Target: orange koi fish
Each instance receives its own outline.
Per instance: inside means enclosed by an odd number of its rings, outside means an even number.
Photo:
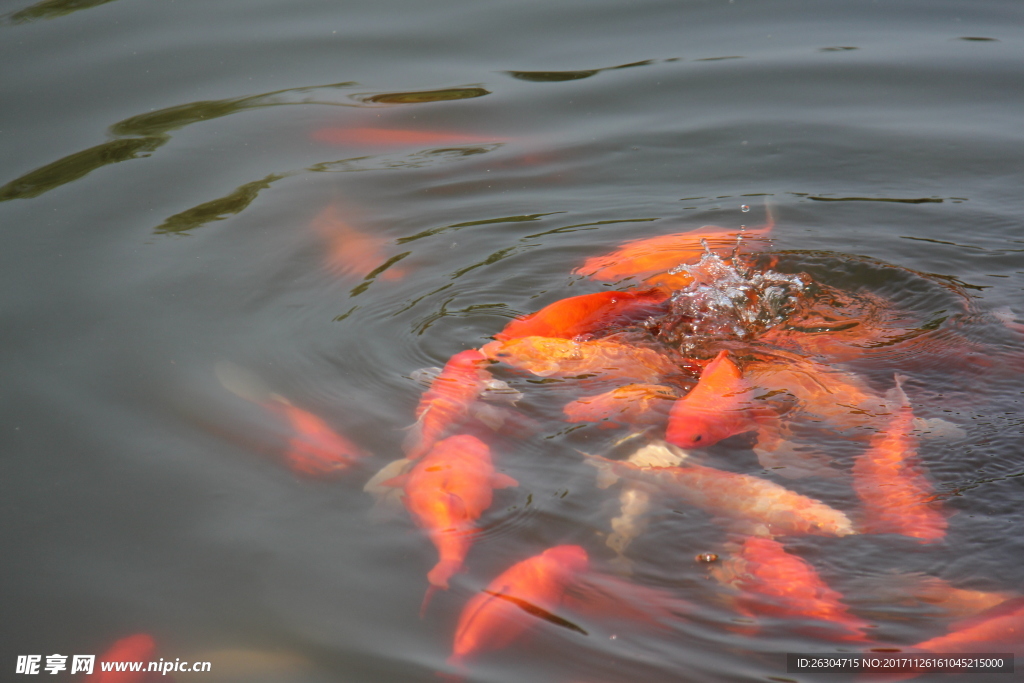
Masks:
[[[698,465],[659,467],[641,467],[627,461],[615,461],[595,456],[587,456],[606,475],[609,471],[620,477],[652,485],[714,515],[726,518],[774,535],[806,535],[844,536],[856,533],[849,517],[820,501],[791,491],[773,482],[750,475],[734,473]]]
[[[1024,598],[1018,598],[997,606],[973,618],[963,621],[950,633],[918,643],[914,646],[915,650],[923,652],[944,652],[949,653],[989,651],[994,652],[1013,652],[1018,655],[1024,653]]]
[[[643,425],[656,424],[664,420],[676,396],[673,389],[663,385],[633,383],[594,396],[582,397],[566,405],[563,410],[568,422],[601,422],[601,428],[611,428],[624,424],[638,426]]]
[[[863,631],[870,624],[851,615],[842,601],[843,596],[825,583],[811,564],[799,557],[788,553],[780,543],[772,539],[752,536],[746,538],[739,552],[711,571],[719,582],[741,591],[734,599],[735,608],[750,617],[760,615],[788,619],[810,619],[825,623],[828,627],[814,629],[816,633],[846,641],[867,641]]]
[[[321,418],[286,401],[282,400],[264,405],[270,409],[283,415],[290,423],[293,433],[289,440],[285,456],[286,461],[290,468],[297,473],[315,476],[329,475],[348,468],[358,461],[368,456],[368,453],[344,436],[333,429]]]
[[[471,406],[478,396],[486,387],[491,374],[484,367],[489,364],[488,358],[480,351],[471,349],[453,355],[421,398],[415,412],[416,421],[404,443],[407,458],[415,460],[430,450],[437,441],[442,438],[449,429],[466,416]]]
[[[884,399],[853,374],[819,363],[798,358],[779,358],[770,360],[753,362],[746,367],[744,376],[748,384],[775,394],[787,394],[795,399],[794,411],[810,415],[836,429],[868,428],[874,431],[879,425],[878,414],[888,414],[889,409]]]
[[[903,402],[894,415],[887,430],[873,438],[867,450],[855,460],[853,467],[853,480],[854,490],[865,505],[863,525],[866,533],[894,533],[917,538],[924,542],[934,542],[945,538],[947,519],[933,504],[934,496],[933,488],[917,459],[916,453],[917,441],[912,434],[914,418],[912,408],[900,385],[901,377],[897,376],[897,390]]]
[[[437,442],[426,455],[421,458],[409,472],[381,483],[385,486],[403,487],[404,491],[403,501],[418,526],[425,530],[438,551],[440,560],[428,573],[428,580],[433,588],[447,589],[450,577],[460,571],[472,541],[475,522],[491,504],[493,490],[519,485],[516,480],[494,470],[488,445],[471,435],[455,435]],[[429,590],[423,603],[425,607],[433,590]]]
[[[578,627],[554,614],[563,601],[567,588],[579,574],[587,569],[590,560],[581,546],[563,545],[551,548],[512,566],[492,581],[485,589],[470,600],[461,613],[456,630],[450,664],[461,668],[466,659],[483,651],[501,649],[519,638],[541,618],[580,631]]]
[[[215,367],[215,374],[225,388],[236,395],[284,418],[290,427],[288,444],[284,454],[285,461],[292,470],[300,474],[315,476],[330,475],[348,468],[370,454],[335,430],[318,416],[294,405],[286,398],[272,391],[261,379],[250,372],[229,362],[220,362]]]
[[[385,147],[392,148],[401,147],[501,143],[509,139],[497,136],[486,136],[440,131],[430,131],[403,129],[387,129],[366,127],[356,128],[322,128],[313,132],[312,137],[316,141],[350,146],[369,147]]]
[[[675,445],[685,448],[710,446],[725,438],[757,428],[756,414],[751,406],[750,386],[743,378],[742,373],[723,350],[704,369],[696,386],[686,395],[676,401],[671,410],[665,440]]]
[[[501,341],[531,336],[571,339],[594,332],[610,324],[639,319],[656,311],[656,305],[668,300],[669,293],[656,289],[638,291],[605,291],[571,297],[557,301],[536,312],[512,321],[493,338]]]
[[[383,237],[369,235],[357,229],[341,217],[339,206],[332,204],[319,213],[312,221],[312,228],[325,242],[327,249],[325,260],[328,270],[338,275],[363,278],[386,265],[392,256],[388,256],[386,247],[393,241]],[[408,273],[406,269],[395,267],[388,267],[379,273],[378,277],[388,280],[397,280],[402,278]]]
[[[118,640],[103,654],[98,657],[94,667],[96,674],[96,683],[141,683],[147,679],[147,671],[103,671],[100,663],[109,662],[148,662],[152,660],[156,649],[155,641],[149,634],[139,633]]]
[[[749,230],[734,230],[713,226],[705,226],[693,231],[631,241],[609,254],[587,259],[582,266],[572,272],[603,281],[615,281],[629,276],[644,277],[663,271],[667,271],[679,265],[696,263],[706,251],[702,241],[706,242],[709,249],[724,257],[737,248],[737,239],[742,235],[738,248],[742,251],[749,252],[766,247],[773,222],[760,228]]]
[[[530,372],[541,377],[559,376],[566,377],[590,374],[600,375],[604,379],[623,379],[646,383],[655,382],[664,376],[680,373],[683,369],[667,355],[651,349],[624,343],[607,338],[585,341],[536,336],[530,336],[503,341],[490,342],[481,347],[481,351],[489,358]]]

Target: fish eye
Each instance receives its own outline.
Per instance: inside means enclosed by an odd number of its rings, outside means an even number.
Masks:
[[[699,435],[694,436],[693,439],[694,442],[698,442],[702,440],[702,435]]]

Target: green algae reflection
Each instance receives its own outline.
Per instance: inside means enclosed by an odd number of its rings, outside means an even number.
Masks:
[[[19,24],[41,19],[49,19],[67,15],[79,10],[87,9],[108,3],[114,0],[44,0],[7,16],[7,20],[12,23]]]
[[[34,170],[0,187],[0,201],[35,197],[55,188],[78,179],[99,168],[111,164],[147,156],[170,139],[167,135],[113,140],[73,154]]]
[[[55,188],[78,179],[106,165],[148,156],[171,139],[170,132],[194,123],[211,120],[261,107],[304,104],[325,104],[339,106],[349,106],[329,97],[335,90],[353,86],[352,81],[326,85],[285,89],[257,95],[219,100],[208,100],[173,106],[127,118],[111,126],[109,130],[117,139],[77,152],[38,168],[0,187],[0,201],[35,197]]]
[[[488,90],[478,87],[467,87],[465,88],[457,88],[427,91],[407,92],[383,93],[360,97],[361,101],[370,103],[383,104],[412,104],[466,99],[479,97],[490,94]]]
[[[243,184],[226,196],[206,202],[169,217],[155,229],[156,234],[184,233],[210,222],[220,220],[239,213],[249,206],[256,198],[259,192],[267,188],[275,181],[286,177],[291,174],[272,174],[261,180]]]

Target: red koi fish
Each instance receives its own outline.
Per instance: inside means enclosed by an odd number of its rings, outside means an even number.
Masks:
[[[896,411],[887,430],[873,438],[867,450],[855,460],[853,467],[853,480],[854,490],[865,505],[863,526],[866,533],[895,533],[916,538],[926,543],[941,540],[946,535],[947,519],[934,505],[933,488],[916,457],[916,439],[912,434],[914,418],[912,408],[900,385],[900,379],[897,375],[897,391],[903,403]]]
[[[683,448],[710,446],[725,438],[757,428],[756,414],[751,405],[751,387],[743,378],[742,373],[723,350],[704,369],[696,386],[686,395],[676,401],[671,410],[666,435],[666,441]]]
[[[327,207],[314,218],[311,225],[313,229],[325,242],[327,249],[325,261],[328,270],[339,275],[363,278],[378,269],[384,267],[393,256],[388,256],[386,247],[393,242],[386,238],[367,234],[357,229],[342,218],[340,208],[333,204]],[[406,269],[395,267],[388,267],[378,274],[379,279],[396,280],[403,278],[407,273]]]
[[[387,129],[366,127],[356,128],[322,128],[313,132],[312,137],[315,141],[349,146],[394,148],[401,147],[478,144],[491,144],[505,142],[508,138],[441,131],[432,131],[401,129]]]
[[[724,256],[736,249],[738,236],[743,236],[739,243],[739,250],[748,252],[765,247],[773,224],[769,223],[761,228],[741,231],[712,226],[705,226],[693,231],[632,241],[608,254],[587,259],[582,266],[572,272],[603,281],[613,281],[632,276],[644,277],[663,271],[667,271],[679,265],[696,263],[706,251],[702,241],[706,242],[709,249]]]
[[[605,291],[571,297],[557,301],[536,312],[512,321],[493,338],[501,341],[532,336],[570,339],[589,334],[609,325],[640,319],[655,312],[658,304],[665,302],[670,295],[658,288],[639,291]]]
[[[96,674],[96,683],[141,683],[147,679],[146,667],[153,658],[156,648],[155,640],[149,634],[139,633],[118,640],[103,654],[98,657],[94,667]],[[144,662],[142,671],[103,671],[101,664],[107,662]]]
[[[491,378],[490,374],[485,368],[490,362],[481,351],[470,349],[453,355],[421,398],[415,412],[416,421],[403,445],[408,459],[414,460],[422,456],[457,423],[466,416],[472,404],[484,389]]]
[[[449,578],[460,571],[472,542],[476,521],[491,504],[493,490],[519,485],[516,480],[494,470],[488,445],[471,435],[455,435],[437,442],[426,455],[417,462],[410,472],[383,482],[384,486],[402,487],[404,491],[403,501],[417,525],[425,530],[438,551],[440,559],[427,575],[431,586],[424,600],[425,607],[434,589],[448,589]]]
[[[590,560],[581,546],[563,545],[554,547],[514,565],[493,580],[483,591],[472,598],[463,609],[457,625],[452,654],[448,663],[460,668],[467,658],[484,651],[501,649],[516,640],[537,623],[538,617],[579,631],[578,627],[555,614],[564,600],[566,590],[579,574],[587,569]]]
[[[487,343],[480,349],[491,360],[503,362],[541,377],[569,377],[593,374],[605,379],[622,379],[645,383],[655,382],[667,375],[677,374],[685,370],[667,355],[651,349],[606,338],[581,342],[569,339],[533,336]]]
[[[609,471],[620,477],[652,485],[714,515],[733,520],[742,526],[776,535],[807,535],[844,536],[856,533],[850,519],[843,513],[817,500],[791,491],[773,482],[750,475],[735,473],[697,465],[662,467],[642,467],[627,461],[614,461],[594,456],[587,456],[605,477]]]
[[[329,475],[347,469],[360,460],[368,456],[368,453],[344,436],[332,428],[321,418],[282,399],[272,403],[265,404],[269,409],[282,415],[289,421],[293,433],[288,442],[288,446],[284,456],[289,467],[297,473],[315,476]]]
[[[720,583],[740,591],[733,600],[735,607],[746,616],[752,617],[760,615],[786,619],[808,619],[822,622],[823,626],[813,629],[814,633],[832,639],[861,642],[867,640],[862,630],[870,624],[851,615],[842,601],[843,596],[825,583],[811,564],[799,557],[788,553],[780,543],[771,539],[751,536],[746,538],[739,552],[711,571]]]
[[[583,397],[567,404],[563,410],[568,422],[600,422],[602,428],[612,428],[624,424],[636,426],[656,424],[664,420],[676,396],[673,389],[662,385],[633,383],[593,396]]]

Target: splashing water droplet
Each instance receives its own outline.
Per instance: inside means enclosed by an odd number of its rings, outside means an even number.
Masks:
[[[750,207],[751,206],[743,204],[745,205],[741,205],[741,211],[745,213],[746,213],[750,211]]]
[[[793,311],[805,284],[800,276],[783,274],[771,271],[756,272],[745,267],[734,257],[724,260],[713,252],[706,252],[697,264],[676,266],[671,272],[689,274],[694,279],[690,284],[674,293],[670,302],[670,311],[660,321],[658,336],[661,341],[676,347],[684,354],[692,353],[715,341],[749,339],[785,321]]]

